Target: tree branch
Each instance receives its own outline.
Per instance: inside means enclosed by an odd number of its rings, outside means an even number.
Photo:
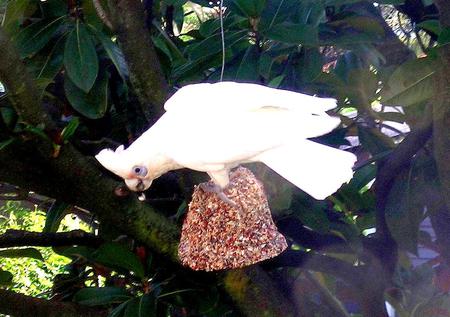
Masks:
[[[0,79],[7,88],[7,97],[23,121],[34,126],[43,125],[47,128],[53,128],[53,123],[49,117],[42,108],[40,101],[40,96],[31,76],[23,64],[16,49],[7,36],[2,27],[0,27],[0,54],[2,61],[0,64]]]
[[[150,123],[154,123],[163,113],[163,104],[167,98],[168,86],[164,76],[149,32],[145,24],[144,7],[140,0],[108,0],[110,16],[113,27],[116,33],[130,70],[130,78],[135,92],[141,104],[142,109],[147,119]]]
[[[97,247],[103,243],[103,239],[99,237],[81,230],[75,230],[68,232],[61,232],[57,233],[47,232],[46,233],[40,232],[32,232],[21,230],[14,230],[10,229],[0,236],[0,248],[27,246],[34,246],[51,247],[75,245],[79,245]]]
[[[450,165],[448,162],[450,155],[450,135],[448,131],[450,124],[450,49],[449,45],[443,45],[439,50],[439,67],[436,72],[437,79],[433,107],[433,145],[434,155],[438,171],[442,194],[446,202],[447,208],[450,211]],[[439,12],[439,20],[442,26],[450,29],[450,5],[449,1],[439,0],[434,0]]]
[[[70,302],[61,302],[42,299],[16,293],[8,290],[0,289],[0,312],[4,314],[16,317],[26,317],[30,316],[41,317],[105,317],[109,314],[106,310],[95,309],[83,306]]]

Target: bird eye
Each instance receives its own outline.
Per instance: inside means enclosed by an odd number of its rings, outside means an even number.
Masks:
[[[133,173],[139,176],[142,176],[143,177],[147,175],[147,169],[145,167],[141,166],[137,166],[133,167]]]

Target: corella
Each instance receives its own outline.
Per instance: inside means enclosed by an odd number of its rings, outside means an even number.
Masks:
[[[188,85],[178,90],[165,104],[165,112],[158,121],[137,139],[126,149],[122,145],[115,150],[103,149],[95,158],[106,168],[124,179],[126,184],[131,190],[141,192],[149,188],[153,180],[169,171],[184,168],[207,172],[215,185],[203,189],[217,192],[222,199],[229,200],[222,191],[228,186],[230,170],[243,163],[262,162],[286,179],[316,199],[324,199],[335,192],[344,183],[350,180],[353,174],[352,168],[356,160],[355,154],[314,142],[308,139],[329,133],[340,124],[340,119],[327,114],[326,111],[336,107],[336,100],[329,98],[320,98],[286,90],[276,89],[256,84],[229,82],[221,82],[213,84],[205,83]]]

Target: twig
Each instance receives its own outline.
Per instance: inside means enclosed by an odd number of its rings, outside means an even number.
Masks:
[[[106,12],[102,6],[99,0],[92,0],[92,2],[98,16],[103,23],[111,30],[114,28],[109,20]]]
[[[96,247],[102,244],[104,240],[99,237],[81,230],[75,230],[67,232],[60,232],[56,233],[50,232],[42,233],[44,232],[33,232],[21,230],[14,230],[10,229],[0,236],[0,248],[14,247],[31,246],[51,247],[77,245]]]
[[[224,81],[223,80],[225,65],[225,59],[226,55],[225,46],[224,24],[223,23],[223,0],[220,0],[219,10],[220,28],[221,35],[222,55],[222,61],[220,77],[220,81]]]
[[[7,315],[18,316],[35,316],[58,317],[62,316],[69,317],[106,317],[108,313],[107,309],[102,309],[87,307],[71,302],[64,302],[48,300],[40,298],[36,298],[13,292],[9,290],[0,289],[0,312]]]

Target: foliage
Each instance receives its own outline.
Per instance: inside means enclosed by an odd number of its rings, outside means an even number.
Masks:
[[[425,217],[436,215],[441,206],[430,202],[430,197],[441,197],[434,157],[430,144],[420,148],[412,160],[401,162],[404,166],[393,178],[391,188],[380,197],[371,185],[409,132],[418,130],[418,122],[430,111],[426,106],[436,95],[434,88],[439,65],[438,56],[448,41],[448,30],[431,19],[416,25],[418,31],[434,33],[436,41],[430,39],[421,58],[407,58],[399,64],[386,67],[386,61],[393,57],[381,49],[391,32],[377,8],[369,4],[363,13],[360,1],[344,0],[311,1],[225,0],[223,14],[225,51],[222,49],[219,8],[211,2],[200,0],[191,2],[165,0],[152,8],[153,19],[147,25],[165,77],[172,88],[195,82],[214,82],[220,79],[223,56],[225,61],[223,80],[259,83],[274,87],[337,98],[339,107],[334,111],[344,122],[339,128],[316,141],[338,147],[346,147],[358,154],[359,159],[353,180],[325,201],[316,201],[260,166],[255,167],[259,178],[265,183],[272,209],[281,230],[292,244],[289,253],[294,259],[317,255],[340,261],[354,272],[354,280],[340,271],[331,272],[318,266],[309,269],[319,271],[317,282],[294,264],[273,262],[267,272],[290,292],[301,294],[301,299],[291,296],[307,312],[322,316],[332,315],[343,306],[347,311],[371,315],[363,307],[364,299],[357,288],[380,279],[381,291],[374,287],[370,295],[389,301],[402,316],[417,316],[432,309],[448,309],[447,287],[437,280],[450,280],[443,258],[435,259],[440,269],[433,270],[429,263],[412,269],[411,262],[395,260],[389,276],[384,280],[373,273],[379,261],[387,266],[398,249],[400,260],[417,251],[419,245],[436,246],[436,241],[426,240],[418,228]],[[29,132],[34,129],[53,141],[56,158],[61,148],[70,143],[86,156],[93,156],[106,142],[127,144],[141,133],[146,126],[143,105],[136,106],[140,92],[133,89],[132,76],[116,33],[107,27],[97,15],[91,1],[16,1],[8,1],[2,27],[9,33],[41,94],[42,104],[57,124],[56,130],[51,133],[27,126],[20,120],[12,104],[0,95],[0,151],[18,139],[32,137]],[[239,314],[213,276],[188,273],[180,267],[166,267],[167,260],[145,246],[129,239],[116,239],[122,235],[102,223],[97,229],[106,242],[99,247],[75,246],[53,250],[38,248],[44,259],[2,260],[0,283],[13,279],[11,289],[32,295],[46,293],[62,300],[72,300],[84,305],[108,307],[111,316],[232,316]],[[57,231],[69,205],[58,200],[47,212],[30,212],[8,203],[1,213],[9,220],[1,224],[1,229],[18,228],[34,231],[53,232]],[[182,194],[191,191],[180,182],[153,193],[155,207],[166,216],[179,215],[191,198]],[[386,228],[380,228],[379,201],[384,201],[383,217]],[[404,1],[380,1],[390,5],[401,5]],[[377,230],[386,234],[380,237],[372,233]]]
[[[0,250],[1,265],[0,269],[4,271],[12,273],[12,280],[7,284],[12,285],[10,289],[18,291],[25,294],[39,296],[48,297],[52,284],[53,277],[57,274],[64,272],[64,267],[70,262],[65,258],[56,254],[49,248],[38,247],[34,249],[26,248]],[[42,211],[38,209],[32,210],[22,206],[16,202],[8,202],[0,208],[0,234],[5,232],[6,229],[17,229],[31,231],[41,231],[44,223],[46,214]],[[4,252],[14,250],[35,250],[28,253],[28,257],[22,258],[25,254],[18,254],[19,257],[7,256]],[[64,222],[64,226],[71,225],[70,217]]]

